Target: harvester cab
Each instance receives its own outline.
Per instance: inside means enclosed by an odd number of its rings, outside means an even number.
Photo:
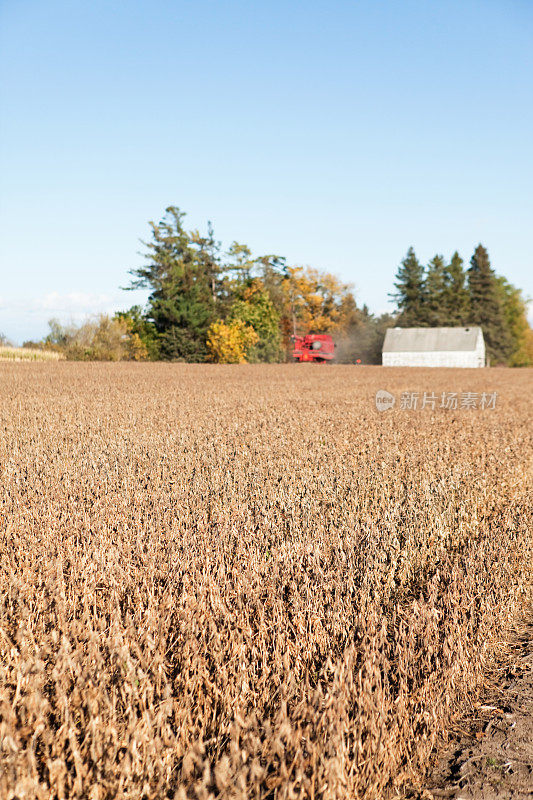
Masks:
[[[294,349],[292,355],[295,362],[308,362],[323,363],[334,360],[334,355],[335,345],[331,336],[327,334],[308,334],[304,336],[294,336]]]

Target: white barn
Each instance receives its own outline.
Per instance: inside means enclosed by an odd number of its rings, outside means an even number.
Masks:
[[[470,326],[468,327],[419,328],[389,328],[386,332],[382,355],[382,363],[386,366],[455,367],[485,367],[485,345],[481,327]]]

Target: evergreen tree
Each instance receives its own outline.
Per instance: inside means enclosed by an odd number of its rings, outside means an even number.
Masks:
[[[451,259],[450,264],[445,267],[445,290],[443,300],[443,305],[446,312],[447,326],[462,326],[469,323],[469,301],[468,292],[466,286],[466,275],[463,265],[463,260],[456,250]]]
[[[390,295],[396,302],[400,313],[396,323],[402,327],[409,327],[427,324],[425,320],[424,293],[424,271],[415,254],[414,249],[410,247],[397,272],[395,286],[397,291]]]
[[[493,363],[506,363],[511,354],[513,346],[508,324],[505,317],[503,300],[495,274],[491,267],[487,250],[480,243],[472,256],[468,273],[468,282],[470,313],[470,322],[482,327],[488,356]]]
[[[203,361],[207,358],[206,340],[208,328],[216,317],[216,295],[217,265],[212,230],[204,241],[198,236],[188,234],[183,227],[183,213],[176,207],[171,206],[166,209],[166,217],[158,224],[150,223],[152,230],[152,242],[143,242],[149,251],[144,255],[149,264],[131,271],[136,278],[129,288],[150,288],[151,292],[148,301],[148,318],[152,320],[159,337],[159,353],[164,360]]]
[[[214,235],[214,231],[211,222],[208,222],[207,231],[207,236],[202,236],[197,229],[190,234],[190,240],[191,244],[196,251],[196,255],[200,273],[204,275],[210,287],[213,303],[216,303],[221,290],[221,285],[223,274],[220,255],[220,242],[216,241]]]
[[[434,327],[449,326],[449,318],[445,304],[446,284],[446,270],[444,258],[440,255],[435,255],[429,263],[424,283],[423,291],[422,320],[428,325]]]

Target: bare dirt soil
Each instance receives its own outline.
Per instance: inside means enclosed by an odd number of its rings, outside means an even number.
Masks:
[[[515,629],[500,658],[489,676],[488,685],[470,715],[459,722],[451,735],[447,746],[440,753],[436,764],[426,783],[426,789],[417,795],[420,799],[445,798],[452,800],[521,800],[533,797],[533,616],[531,613],[527,621]]]

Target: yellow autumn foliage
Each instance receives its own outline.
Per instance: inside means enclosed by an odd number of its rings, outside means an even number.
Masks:
[[[352,321],[354,303],[351,293],[351,285],[342,283],[335,275],[307,267],[286,267],[286,274],[282,284],[286,313],[292,324],[304,332],[338,332],[347,329]],[[352,298],[352,304],[346,301]]]
[[[218,320],[211,325],[208,332],[207,345],[209,352],[209,360],[218,363],[246,363],[248,350],[258,342],[258,335],[252,326],[239,319],[226,323],[222,320]]]

